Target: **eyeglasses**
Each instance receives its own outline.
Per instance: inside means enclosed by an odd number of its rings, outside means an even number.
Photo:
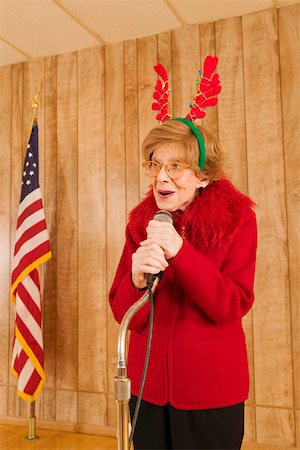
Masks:
[[[157,177],[162,167],[165,167],[165,169],[168,175],[171,179],[176,180],[180,178],[183,174],[185,170],[186,169],[191,167],[190,165],[175,161],[164,164],[160,163],[156,161],[153,161],[149,160],[151,161],[146,161],[143,165],[144,168],[147,175],[151,177]]]

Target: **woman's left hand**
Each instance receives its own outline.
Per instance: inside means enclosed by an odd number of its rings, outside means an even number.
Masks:
[[[176,256],[183,244],[183,240],[176,230],[173,225],[167,222],[161,222],[157,220],[150,220],[146,229],[147,235],[147,240],[140,243],[141,247],[150,241],[154,242],[160,246],[164,251],[166,259],[170,259]]]

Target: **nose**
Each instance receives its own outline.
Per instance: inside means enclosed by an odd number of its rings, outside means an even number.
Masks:
[[[170,178],[167,173],[165,165],[163,165],[160,170],[156,178],[158,179],[156,180],[163,181],[169,181]]]

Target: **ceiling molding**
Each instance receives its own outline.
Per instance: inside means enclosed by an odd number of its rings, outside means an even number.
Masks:
[[[93,36],[101,45],[104,45],[108,43],[102,39],[99,35],[90,28],[76,15],[72,12],[59,0],[52,0],[53,3],[57,6],[62,9],[64,13],[65,13],[73,20],[82,28],[87,32]]]
[[[164,2],[166,5],[171,11],[177,19],[181,24],[182,26],[186,26],[187,24],[187,23],[178,12],[174,6],[171,2],[170,0],[164,0]]]
[[[0,40],[18,52],[24,56],[29,59],[32,59],[33,57],[21,49],[19,48],[9,41],[1,36],[0,35]]]

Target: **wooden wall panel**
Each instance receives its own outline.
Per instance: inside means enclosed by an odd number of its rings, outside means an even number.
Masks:
[[[11,97],[12,107],[11,105],[13,125],[11,129],[12,134],[11,163],[11,245],[11,251],[13,252],[15,232],[16,230],[16,224],[21,190],[21,186],[23,161],[23,154],[24,152],[22,140],[23,121],[22,106],[22,95],[23,65],[19,64],[12,66],[12,84]]]
[[[17,394],[17,390],[16,386],[9,386],[8,391],[8,417],[18,417],[19,415],[19,398]]]
[[[188,113],[190,109],[190,104],[195,96],[197,75],[200,68],[200,50],[199,27],[198,25],[191,26],[179,29],[172,32],[172,48],[173,80],[173,113],[174,117],[185,117]]]
[[[220,144],[225,154],[225,170],[234,184],[243,192],[247,194],[248,189],[247,180],[247,164],[246,141],[244,91],[243,68],[243,53],[242,30],[241,18],[234,18],[220,21],[216,23],[216,53],[219,59],[218,68],[221,80],[222,90],[219,97],[218,108],[218,112],[219,118],[218,122]]]
[[[299,443],[300,429],[300,413],[299,409],[295,411],[296,425],[295,429],[296,441],[296,448],[299,449],[300,447]]]
[[[57,61],[57,332],[56,343],[57,347],[56,370],[56,386],[57,390],[56,405],[57,420],[75,422],[77,421],[78,353],[78,260],[78,174],[77,151],[77,53],[58,56]],[[62,391],[66,389],[71,391]]]
[[[299,273],[300,261],[300,200],[299,195],[300,183],[299,179],[300,167],[300,125],[300,62],[299,55],[300,33],[300,4],[287,8],[282,8],[279,12],[279,31],[281,74],[282,102],[284,149],[285,161],[286,196],[287,206],[289,268],[291,307],[291,327],[293,342],[292,350],[293,354],[294,392],[295,405],[299,416],[300,400],[300,331],[299,327],[300,319],[300,277]],[[297,435],[297,448],[300,448],[300,429]]]
[[[138,81],[137,64],[137,40],[131,40],[124,42],[124,123],[125,129],[126,179],[126,216],[128,216],[129,212],[138,204],[140,196],[139,191],[139,172],[141,161],[139,149],[138,132],[138,94],[137,85]]]
[[[166,32],[158,35],[157,38],[157,62],[158,62],[164,65],[166,69],[168,74],[169,86],[171,93],[169,97],[169,111],[172,115],[173,108],[172,105],[173,105],[172,82],[172,32]],[[155,111],[152,112],[155,113]]]
[[[245,402],[245,407],[244,428],[245,426],[244,433],[244,437],[243,442],[246,443],[252,443],[256,442],[256,411],[255,407],[251,403],[251,391],[253,391],[253,386],[250,384],[250,389],[249,397],[250,401],[249,400]],[[250,371],[252,369],[251,365],[250,367]],[[250,383],[252,382],[250,378]]]
[[[248,194],[247,154],[246,147],[245,112],[244,97],[243,60],[242,26],[240,18],[234,18],[220,21],[215,24],[216,30],[216,53],[219,59],[219,70],[222,88],[218,105],[218,116],[219,140],[225,156],[225,171],[229,176],[232,181],[244,194]],[[245,331],[247,343],[250,374],[250,385],[249,402],[252,406],[255,402],[255,393],[254,389],[255,383],[253,365],[253,330],[252,309],[243,320],[243,326]],[[255,416],[253,407],[248,406],[246,410],[246,425],[247,435],[245,439],[250,442],[255,440]]]
[[[170,32],[95,49],[32,61],[0,70],[0,152],[11,155],[0,168],[0,228],[7,261],[11,257],[21,185],[21,173],[31,114],[31,99],[39,90],[40,170],[45,210],[53,256],[42,270],[42,287],[44,291],[44,329],[46,384],[36,403],[38,422],[47,427],[114,434],[116,411],[113,389],[117,352],[117,337],[119,329],[108,306],[107,296],[125,240],[125,227],[128,214],[148,189],[150,182],[141,169],[141,144],[148,131],[157,124],[151,107],[153,90],[157,77],[152,67],[159,61],[167,67],[171,86],[170,111],[176,116],[185,116],[196,91],[197,73],[208,53],[219,57],[219,71],[223,88],[217,109],[208,110],[204,124],[218,134],[227,159],[226,168],[235,185],[257,203],[259,241],[255,308],[244,320],[249,356],[251,383],[250,397],[246,407],[245,441],[283,449],[300,447],[299,322],[299,173],[300,107],[299,88],[300,74],[299,55],[300,5],[295,5],[208,24],[190,26]],[[0,305],[1,343],[7,358],[0,360],[0,417],[23,420],[29,415],[29,406],[16,396],[16,383],[10,373],[11,345],[15,309],[8,299]],[[8,298],[9,271],[6,264],[0,274],[1,292]]]
[[[23,152],[23,156],[25,156],[26,147],[31,131],[30,127],[32,115],[32,99],[38,94],[38,124],[41,131],[39,134],[39,179],[41,188],[43,192],[44,178],[44,123],[44,66],[45,60],[41,58],[40,59],[34,60],[24,64],[23,73]]]
[[[80,319],[78,325],[78,390],[93,392],[107,392],[107,338],[106,333],[98,333],[98,330],[105,330],[106,324],[107,296],[106,281],[106,237],[105,228],[106,224],[105,151],[104,82],[104,55],[101,49],[78,52],[78,173],[79,177],[78,202],[78,264],[80,269],[78,275],[78,314]],[[86,84],[86,79],[90,77],[91,82]]]
[[[54,389],[50,389],[44,388],[43,394],[44,402],[43,420],[50,422],[55,422],[56,420],[56,392]]]
[[[153,99],[152,97],[153,93],[153,88],[157,79],[157,75],[154,70],[154,66],[157,62],[157,36],[150,36],[149,37],[138,39],[138,112],[139,134],[139,149],[141,149],[142,143],[149,131],[159,123],[155,120],[155,115],[151,107]],[[140,167],[140,196],[142,199],[148,191],[152,180],[144,175],[144,170]]]
[[[106,394],[91,393],[87,393],[79,392],[78,403],[78,422],[81,424],[95,425],[102,426],[107,424],[107,398]]]
[[[105,47],[105,73],[106,129],[105,133],[106,139],[107,156],[106,161],[106,171],[107,194],[106,199],[107,213],[106,217],[107,237],[107,287],[111,286],[116,269],[125,241],[125,228],[127,219],[126,214],[126,171],[125,164],[126,158],[125,154],[124,105],[124,51],[123,44],[114,44]],[[112,315],[110,308],[108,308],[107,321],[108,344],[107,348],[108,356],[108,367],[107,371],[108,383],[108,393],[114,392],[114,378],[116,369],[117,349],[117,337],[119,328]],[[108,403],[108,418],[110,408],[115,408],[114,404]]]
[[[295,430],[294,411],[287,409],[265,408],[258,407],[256,411],[257,441],[261,444],[273,446],[286,449],[287,448],[294,447],[295,443]]]
[[[77,423],[78,421],[78,392],[75,390],[70,391],[64,390],[56,390],[56,422]]]
[[[0,386],[0,419],[1,421],[1,416],[3,417],[7,417],[8,413],[8,387],[6,383],[5,384],[5,385]]]
[[[254,347],[260,350],[254,355],[255,384],[255,397],[258,404],[291,407],[293,403],[289,292],[287,255],[285,196],[280,92],[279,76],[278,43],[276,12],[272,10],[243,17],[243,35],[246,117],[249,193],[259,205],[257,212],[259,231],[259,241],[256,283],[256,302],[254,308]],[[282,410],[271,411],[266,408],[257,410],[257,421],[260,425],[257,429],[257,442],[266,444],[264,431],[272,417],[281,417],[285,425],[286,445],[290,444],[290,437],[293,432],[293,422],[285,421],[286,411]],[[281,430],[277,428],[279,434],[281,438]],[[256,56],[259,48],[259,57]]]
[[[51,247],[52,257],[47,263],[44,271],[45,275],[44,290],[43,318],[44,354],[44,364],[46,377],[46,385],[47,389],[44,390],[44,420],[55,420],[56,398],[55,392],[56,382],[57,332],[57,195],[57,90],[57,57],[48,57],[45,61],[44,96],[45,101],[44,114],[45,127],[44,132],[44,168],[45,174],[43,195],[45,214]]]
[[[0,97],[0,157],[1,161],[0,170],[0,178],[3,184],[0,190],[0,266],[0,290],[1,294],[0,309],[1,324],[0,331],[0,353],[4,363],[0,367],[0,384],[3,385],[0,393],[2,397],[0,401],[0,415],[7,415],[8,387],[8,377],[10,364],[9,361],[9,338],[8,334],[9,326],[9,303],[3,299],[10,299],[10,274],[9,270],[10,264],[10,206],[11,166],[11,96],[12,68],[10,66],[0,69],[0,86],[5,86],[7,87]]]
[[[200,24],[200,65],[198,70],[203,68],[205,58],[208,54],[213,56],[216,54],[215,43],[215,23]],[[208,108],[205,116],[202,121],[203,126],[207,127],[217,138],[218,136],[218,104],[215,108]],[[198,90],[198,85],[195,85],[195,82],[198,78],[198,73],[195,73],[194,80],[194,92],[196,93]]]
[[[11,151],[11,211],[11,237],[10,241],[11,245],[11,261],[14,250],[14,244],[18,211],[21,190],[21,186],[24,148],[22,140],[23,126],[22,102],[23,82],[23,65],[19,64],[12,67],[12,84],[11,97],[12,125],[11,130],[12,134],[11,139],[12,144]],[[8,338],[9,346],[9,358],[8,362],[9,378],[9,384],[14,387],[9,387],[8,394],[8,416],[19,416],[19,401],[16,397],[16,380],[12,375],[10,370],[11,364],[11,360],[14,320],[15,320],[15,307],[9,297],[10,321],[9,334]]]

